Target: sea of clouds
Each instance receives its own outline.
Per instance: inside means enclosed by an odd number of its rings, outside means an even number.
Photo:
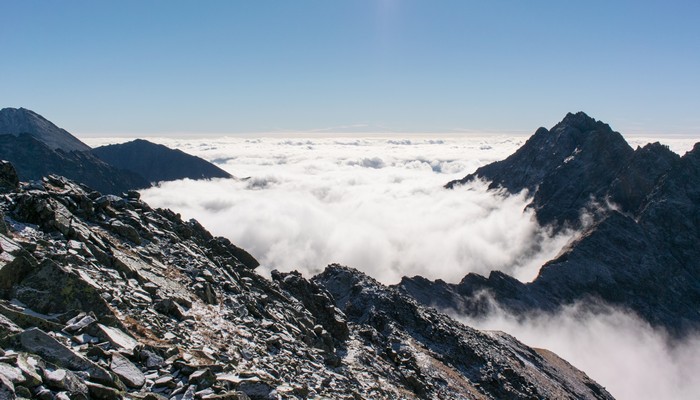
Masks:
[[[527,137],[486,136],[439,137],[428,135],[375,137],[227,137],[211,139],[152,138],[148,139],[208,159],[238,178],[167,182],[142,192],[142,198],[152,206],[171,208],[186,218],[195,218],[214,234],[224,236],[252,253],[261,262],[260,273],[265,274],[274,269],[300,271],[309,276],[321,271],[329,263],[335,262],[354,267],[389,285],[398,282],[402,276],[418,275],[457,283],[468,272],[485,274],[498,269],[526,282],[535,278],[541,265],[556,255],[578,232],[567,232],[556,235],[538,225],[527,207],[528,193],[512,195],[487,190],[483,182],[447,191],[442,185],[474,171],[479,166],[507,157],[523,144]],[[700,338],[690,338],[682,342],[673,342],[629,312],[609,308],[595,313],[572,306],[554,315],[513,316],[497,309],[485,319],[473,320],[455,316],[476,327],[507,331],[529,345],[550,349],[589,374],[619,399],[692,399],[700,392]],[[661,140],[680,155],[691,149],[696,139],[675,137]],[[110,138],[86,139],[92,146],[129,140]],[[627,138],[633,147],[657,140],[644,137]]]

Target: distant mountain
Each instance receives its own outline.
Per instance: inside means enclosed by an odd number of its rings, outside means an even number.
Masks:
[[[150,186],[149,182],[137,174],[114,167],[101,160],[89,152],[79,151],[65,151],[61,149],[53,149],[29,134],[16,135],[0,135],[0,159],[7,160],[14,164],[21,181],[39,180],[46,176],[54,174],[64,176],[85,184],[96,190],[107,193],[120,194],[129,190],[145,188]]]
[[[9,134],[17,136],[24,133],[28,134],[47,145],[52,150],[60,149],[67,152],[72,151],[90,151],[90,147],[63,129],[58,127],[40,115],[30,110],[22,108],[4,108],[0,110],[0,134]]]
[[[610,304],[633,310],[653,325],[663,327],[680,336],[700,328],[700,182],[700,142],[681,158],[657,142],[632,151],[620,135],[604,124],[579,113],[570,114],[550,131],[541,128],[513,155],[504,160],[483,167],[460,181],[448,183],[448,187],[477,178],[490,180],[492,188],[503,187],[512,192],[527,189],[534,193],[532,204],[540,221],[557,225],[577,225],[581,210],[592,212],[596,220],[555,259],[545,263],[535,281],[525,284],[500,272],[492,272],[488,278],[470,273],[457,285],[440,281],[432,282],[422,277],[404,278],[398,287],[421,302],[477,316],[488,311],[488,304],[479,293],[490,292],[501,307],[518,314],[533,310],[553,311],[560,306],[578,301]]]
[[[150,182],[168,181],[186,178],[193,179],[228,178],[232,178],[230,174],[205,160],[195,156],[190,155],[179,150],[173,150],[163,145],[155,144],[145,140],[139,139],[126,143],[103,146],[93,149],[93,154],[109,164],[138,174],[144,177]]]
[[[124,144],[104,146],[94,150],[66,131],[60,128],[33,111],[22,108],[3,108],[0,112],[0,157],[13,163],[21,180],[38,180],[45,176],[53,174],[64,176],[87,185],[101,192],[118,194],[133,189],[142,189],[150,186],[152,182],[173,180],[185,178],[197,179],[221,177],[230,179],[231,175],[203,159],[175,150],[143,140],[137,140]]]

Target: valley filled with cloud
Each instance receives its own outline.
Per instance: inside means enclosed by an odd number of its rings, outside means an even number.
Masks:
[[[447,191],[442,185],[474,171],[479,166],[508,157],[528,139],[524,136],[480,136],[446,137],[419,135],[396,137],[368,136],[362,138],[336,137],[230,137],[210,139],[148,139],[205,158],[234,175],[237,179],[168,182],[142,192],[142,198],[153,207],[169,207],[186,218],[195,218],[214,234],[224,236],[253,254],[261,262],[260,273],[266,275],[273,269],[302,271],[307,277],[320,272],[330,263],[339,263],[359,269],[386,284],[395,284],[404,276],[421,276],[458,283],[469,271],[485,275],[497,269],[526,282],[535,278],[541,265],[553,258],[580,232],[568,231],[556,235],[538,224],[528,207],[528,193],[513,195],[488,190],[484,182]],[[590,375],[619,399],[654,398],[690,399],[700,392],[700,338],[691,337],[677,343],[627,311],[603,307],[594,311],[573,304],[553,315],[509,315],[496,307],[489,317],[477,320],[456,316],[473,327],[507,331],[528,345],[550,349]],[[680,155],[692,148],[695,138],[671,137],[662,141]],[[633,148],[657,139],[642,137],[626,138]],[[112,143],[128,139],[96,138],[85,140],[91,145]]]

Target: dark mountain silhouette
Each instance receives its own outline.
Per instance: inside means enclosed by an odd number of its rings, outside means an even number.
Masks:
[[[475,315],[488,312],[488,299],[478,294],[488,292],[500,306],[515,313],[523,313],[533,310],[553,311],[563,305],[579,301],[610,304],[632,310],[655,326],[660,326],[679,336],[700,328],[700,245],[700,144],[696,144],[693,150],[680,157],[658,142],[632,151],[620,135],[604,124],[579,113],[570,114],[550,131],[541,128],[513,155],[502,161],[485,166],[458,182],[449,182],[448,187],[477,178],[492,180],[491,188],[502,187],[513,192],[528,188],[534,194],[532,205],[540,221],[558,226],[572,225],[581,227],[578,217],[583,209],[595,216],[594,222],[556,258],[546,263],[532,283],[523,283],[500,272],[492,272],[488,278],[470,273],[459,283],[432,282],[421,277],[404,278],[398,286],[423,303]]]
[[[27,134],[15,135],[0,135],[0,159],[7,160],[15,165],[19,179],[23,181],[38,180],[52,174],[61,175],[85,184],[99,191],[107,193],[121,193],[133,189],[140,189],[150,186],[149,182],[137,174],[117,168],[106,163],[89,152],[77,151],[65,151],[61,149],[51,149],[46,144]]]
[[[552,224],[558,227],[565,225],[580,227],[580,216],[583,209],[595,214],[601,206],[612,201],[625,212],[635,212],[646,195],[678,156],[665,147],[657,143],[634,151],[619,133],[612,130],[609,125],[589,117],[583,111],[575,114],[569,114],[550,130],[540,127],[528,141],[512,155],[505,159],[482,167],[460,180],[450,182],[445,186],[449,188],[477,179],[490,180],[490,188],[502,187],[513,194],[527,189],[533,197],[530,206],[534,208],[539,222],[544,225]]]
[[[14,163],[20,180],[37,180],[51,174],[61,175],[85,184],[102,192],[118,194],[129,190],[149,187],[152,182],[172,180],[186,178],[197,179],[221,177],[230,178],[229,174],[203,159],[142,140],[137,140],[124,144],[102,147],[94,150],[66,131],[60,128],[33,111],[22,108],[5,108],[0,111],[0,158]]]
[[[159,144],[155,144],[145,140],[139,139],[125,143],[103,146],[93,149],[93,154],[109,164],[138,174],[144,177],[150,182],[168,181],[186,178],[193,179],[226,178],[232,178],[230,174],[211,163],[198,157],[190,155],[179,150],[174,150]]]

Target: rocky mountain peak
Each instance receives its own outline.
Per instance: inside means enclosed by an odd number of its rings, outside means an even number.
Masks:
[[[445,186],[449,188],[477,179],[490,181],[490,188],[504,188],[513,194],[527,189],[533,197],[531,207],[535,209],[539,222],[544,225],[565,226],[580,226],[580,212],[589,205],[591,198],[603,199],[604,193],[623,167],[628,163],[634,152],[619,133],[614,131],[606,124],[590,117],[581,111],[575,114],[570,113],[550,130],[540,128],[512,155],[505,159],[482,167],[460,180],[450,182]]]
[[[573,128],[583,132],[598,130],[606,130],[604,131],[612,130],[608,125],[589,116],[584,111],[580,111],[575,113],[569,113],[557,124],[551,129],[554,131],[567,128]]]
[[[63,129],[59,128],[51,122],[35,112],[24,108],[4,108],[0,110],[0,134],[9,134],[17,136],[21,134],[29,134],[45,144],[53,150],[60,149],[68,152],[73,151],[89,151],[90,147]]]

